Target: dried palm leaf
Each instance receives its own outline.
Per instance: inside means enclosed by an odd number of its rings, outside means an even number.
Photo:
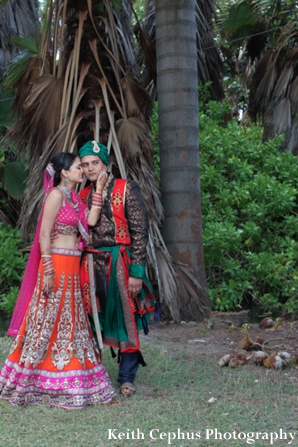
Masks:
[[[292,121],[291,129],[290,127],[285,135],[285,141],[281,148],[281,150],[287,150],[292,153],[292,154],[297,156],[298,154],[298,120],[297,118]]]
[[[0,222],[1,222],[6,226],[7,226],[11,223],[10,222],[8,218],[2,210],[0,210]]]
[[[122,178],[127,178],[126,173],[125,165],[124,164],[122,154],[119,145],[114,124],[114,116],[110,108],[109,100],[107,92],[106,83],[104,79],[100,79],[99,81],[101,86],[105,105],[109,119],[111,132],[112,132],[112,141],[116,158],[117,160],[118,165]]]
[[[108,56],[113,60],[118,68],[122,70],[122,68],[117,57],[115,57],[114,53],[110,49],[98,31],[98,29],[94,21],[93,13],[92,8],[92,2],[91,0],[87,0],[88,8],[88,10],[93,27],[94,30],[99,40]],[[107,30],[109,30],[109,23],[103,15],[101,18],[105,24]],[[109,8],[110,10],[110,6],[108,3]],[[134,62],[134,57],[133,60]]]
[[[267,70],[264,76],[257,89],[257,95],[258,101],[264,105],[268,103],[276,81],[277,73],[276,66],[272,63],[267,69]]]
[[[72,65],[73,63],[73,51],[72,51],[69,58],[64,77],[64,84],[62,97],[61,104],[61,109],[59,127],[63,124],[65,119],[67,119],[69,111],[70,106],[71,88],[70,74]]]
[[[112,52],[115,56],[117,63],[112,59],[111,64],[117,84],[120,85],[120,70],[123,74],[124,72],[119,54],[119,40],[121,41],[120,37],[117,33],[117,28],[115,20],[114,12],[111,3],[107,0],[103,0],[103,2],[107,11],[108,18],[109,22],[109,26],[107,26],[107,31],[110,38],[110,44]],[[119,94],[120,94],[124,117],[126,117],[126,112],[124,108],[124,102],[122,90],[120,87]],[[110,83],[107,83],[108,88]],[[103,20],[105,23],[106,21],[104,18]]]
[[[298,48],[296,45],[289,54],[289,55],[286,56],[287,63],[296,64],[298,60]]]
[[[272,65],[274,56],[274,51],[272,50],[265,53],[259,62],[256,66],[256,69],[254,75],[254,81],[258,86],[260,82],[261,82],[265,75],[269,67]]]
[[[4,83],[4,86],[9,89],[12,88],[16,90],[16,99],[14,105],[14,110],[19,113],[21,110],[29,94],[33,84],[36,78],[40,77],[42,73],[46,74],[50,74],[50,59],[46,57],[45,64],[41,59],[38,54],[34,54],[24,51],[18,59],[13,61],[8,69]]]
[[[128,117],[135,116],[141,118],[145,117],[148,119],[150,114],[152,110],[152,103],[150,98],[148,94],[145,89],[141,86],[131,74],[128,74],[121,79],[121,87],[123,92],[125,104],[126,109]]]
[[[96,100],[94,100],[95,112],[95,132],[94,137],[96,141],[99,141],[100,123],[100,110],[103,104],[102,100],[100,99]]]
[[[293,74],[293,66],[291,65],[292,66],[287,66],[283,69],[276,82],[273,93],[272,98],[276,98],[280,99],[284,98],[287,94],[288,86],[292,78]]]
[[[180,310],[178,291],[177,275],[173,267],[173,263],[170,255],[159,247],[155,247],[155,252],[159,275],[160,280],[159,287],[159,294],[161,311],[164,316],[166,320],[173,319],[176,323],[181,321],[179,309]]]
[[[295,33],[289,34],[290,35],[285,34],[286,37],[284,39],[280,44],[278,51],[277,51],[274,59],[277,61],[281,52],[282,51],[283,51],[287,44],[290,39],[297,36],[297,32],[293,32]],[[287,27],[285,27],[285,31],[287,31]]]
[[[292,110],[292,115],[295,116],[297,115],[298,111],[298,76],[296,76],[296,77],[292,83],[291,83],[289,91],[289,95],[291,100]]]
[[[149,130],[147,124],[143,121],[136,117],[132,116],[132,117],[125,119],[121,119],[115,122],[116,128],[116,132],[118,141],[124,158],[129,162],[130,159],[135,159],[145,152],[147,156],[152,154],[152,148],[151,143],[148,136]]]
[[[123,112],[117,99],[116,98],[114,93],[109,83],[105,73],[100,62],[99,58],[97,53],[96,40],[92,40],[94,41],[89,41],[89,44],[95,59],[101,72],[103,78],[105,82],[105,84],[108,88],[111,95],[116,105],[118,110],[121,114],[123,117]]]
[[[153,187],[156,182],[156,179],[152,173],[152,169],[148,165],[145,159],[141,157],[138,163],[134,163],[135,168],[130,165],[132,164],[127,164],[127,168],[129,175],[129,177],[136,181],[139,184],[142,196],[147,209],[148,214],[149,226],[149,231],[154,241],[158,241],[157,245],[161,243],[162,237],[160,233],[159,226],[163,220],[164,211],[162,206],[160,200],[157,187]],[[164,249],[167,248],[162,244]],[[143,173],[140,176],[140,171]]]
[[[280,101],[278,100],[273,101],[268,109],[268,111],[265,115],[264,120],[265,125],[270,125],[271,130],[272,134],[271,138],[276,135],[281,134],[286,132],[289,127],[290,129],[291,123],[291,105],[290,98],[287,97]]]
[[[72,110],[70,115],[69,122],[68,130],[62,152],[66,152],[68,147],[69,147],[70,143],[69,137],[71,133],[71,129],[72,123],[75,118],[76,113],[78,105],[79,104],[87,89],[88,88],[83,88],[83,84],[88,72],[90,65],[91,64],[87,64],[83,63],[81,69],[79,81],[75,93],[74,91],[74,96],[72,106]]]
[[[209,315],[210,310],[204,304],[200,299],[200,295],[203,295],[201,287],[195,278],[192,270],[188,265],[180,263],[174,261],[174,266],[176,273],[177,277],[179,294],[180,298],[180,314],[182,319],[190,321],[194,320],[199,321],[205,317]]]
[[[44,145],[48,143],[58,129],[59,123],[62,93],[63,89],[63,78],[57,79],[55,76],[48,74],[35,79],[29,94],[17,122],[10,130],[7,135],[7,138],[13,139],[19,146],[30,145],[31,150],[30,153],[32,159],[36,161],[42,153]],[[46,115],[47,119],[43,119]]]
[[[150,36],[148,32],[144,29],[138,21],[134,28],[134,32],[137,38],[139,43],[142,50],[142,56],[140,52],[138,58],[139,58],[138,63],[144,64],[149,71],[150,79],[156,84],[157,69],[156,68],[156,57],[155,40],[152,35]],[[148,15],[146,20],[148,21]],[[148,22],[147,26],[148,28]],[[154,32],[155,34],[155,29]]]
[[[127,67],[131,66],[135,73],[139,70],[136,69],[135,62],[134,47],[132,43],[132,37],[130,33],[123,29],[123,21],[120,19],[123,17],[119,17],[116,23],[116,30],[118,38],[118,45],[121,56],[120,60],[124,61]],[[115,12],[116,17],[121,14]]]

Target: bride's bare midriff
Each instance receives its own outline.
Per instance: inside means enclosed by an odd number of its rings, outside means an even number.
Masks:
[[[68,235],[58,234],[55,238],[51,243],[51,247],[60,248],[74,249],[78,249],[78,238],[76,234],[70,235]]]

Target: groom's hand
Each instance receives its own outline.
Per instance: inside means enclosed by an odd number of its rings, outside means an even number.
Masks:
[[[137,296],[141,290],[143,281],[141,278],[129,277],[128,284],[128,291],[130,296]]]

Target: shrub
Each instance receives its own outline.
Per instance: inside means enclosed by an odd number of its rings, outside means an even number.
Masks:
[[[23,243],[18,229],[9,226],[5,227],[0,221],[0,238],[1,242],[0,259],[1,270],[0,283],[0,308],[6,311],[11,316],[15,304],[18,293],[18,289],[20,285],[26,264],[26,262],[28,255],[21,252],[19,250]]]
[[[234,119],[225,128],[220,125],[220,111],[222,116],[225,111],[220,104],[211,102],[204,106],[204,111],[200,113],[200,162],[205,263],[212,307],[217,310],[236,310],[239,306],[250,303],[252,299],[266,310],[282,312],[298,312],[297,296],[298,286],[298,162],[297,158],[288,152],[280,153],[277,148],[281,145],[281,136],[267,143],[262,143],[262,130],[260,126],[254,125],[248,128],[242,127]]]

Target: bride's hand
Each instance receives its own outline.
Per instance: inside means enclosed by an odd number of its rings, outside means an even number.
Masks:
[[[100,172],[100,173],[97,180],[96,185],[96,191],[100,193],[102,193],[104,187],[107,181],[108,177],[108,175],[106,171],[106,166],[104,166]]]
[[[43,291],[46,295],[50,295],[53,291],[54,293],[55,285],[55,277],[48,278],[44,277],[43,290]]]

